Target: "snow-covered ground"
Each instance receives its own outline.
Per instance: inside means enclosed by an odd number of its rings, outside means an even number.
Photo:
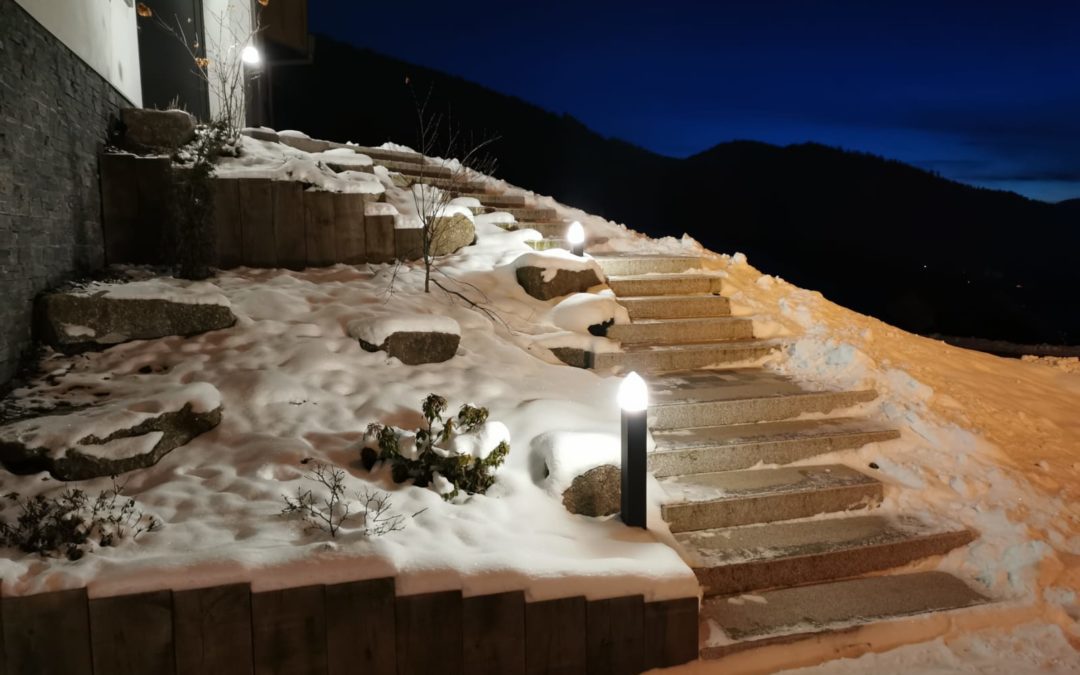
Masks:
[[[93,596],[251,580],[256,590],[397,574],[402,594],[462,587],[468,595],[524,587],[532,599],[581,594],[595,598],[643,592],[650,600],[697,594],[697,581],[672,547],[659,516],[660,486],[651,483],[650,534],[628,529],[616,521],[567,514],[558,494],[575,472],[617,457],[616,378],[559,364],[544,346],[603,343],[583,331],[597,315],[625,321],[607,292],[541,303],[522,292],[513,274],[521,256],[538,257],[524,243],[535,231],[506,232],[493,224],[498,218],[476,217],[478,243],[441,260],[439,279],[492,311],[494,318],[441,291],[422,293],[423,270],[418,264],[333,267],[303,271],[238,269],[193,286],[178,280],[154,281],[164,296],[194,291],[229,305],[240,319],[234,328],[193,337],[129,343],[83,356],[48,356],[48,378],[16,393],[25,400],[62,400],[77,404],[206,382],[219,389],[226,411],[221,425],[148,469],[128,475],[127,492],[165,525],[158,531],[70,562],[7,552],[0,564],[5,595],[87,585]],[[933,564],[966,578],[1025,618],[1020,630],[1002,624],[968,635],[957,629],[932,642],[831,664],[813,672],[1078,672],[1080,661],[1072,647],[1080,637],[1080,375],[1073,370],[967,351],[903,332],[754,269],[743,256],[705,252],[691,238],[655,240],[536,195],[539,205],[557,207],[564,218],[581,220],[590,236],[605,241],[591,250],[705,255],[705,268],[726,278],[725,291],[739,314],[753,315],[759,337],[788,336],[791,345],[766,364],[814,387],[874,386],[882,396],[866,410],[902,429],[902,439],[824,458],[876,474],[889,485],[884,510],[959,521],[980,531],[981,539]],[[358,463],[364,430],[371,421],[415,428],[420,402],[429,392],[447,396],[452,411],[467,402],[487,407],[509,429],[511,452],[489,494],[446,502],[432,490],[393,484],[385,470],[369,473]],[[280,516],[283,494],[296,494],[309,456],[347,469],[350,490],[371,486],[390,492],[393,511],[406,517],[405,529],[368,541],[346,527],[336,540],[305,532],[299,523]],[[347,328],[396,315],[449,316],[461,329],[459,354],[446,363],[413,367],[362,349]],[[409,195],[377,171],[350,179],[382,188],[407,227]],[[62,488],[57,481],[4,475],[0,490],[30,494]],[[257,152],[309,175],[322,169],[308,157],[259,145]],[[234,166],[236,173],[265,170],[265,160]],[[695,663],[685,672],[717,672],[722,666]],[[109,486],[104,478],[82,486],[92,491]],[[495,187],[522,191],[490,178]]]

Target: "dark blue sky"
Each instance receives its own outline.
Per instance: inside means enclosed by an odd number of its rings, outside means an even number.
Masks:
[[[1028,196],[1051,201],[1080,196],[1080,2],[808,2],[544,2],[360,2],[356,0],[310,0],[310,30],[451,73],[560,113],[569,113],[602,134],[618,137],[666,155],[686,156],[731,139],[754,139],[780,144],[814,141],[896,158],[971,184],[1014,190]]]

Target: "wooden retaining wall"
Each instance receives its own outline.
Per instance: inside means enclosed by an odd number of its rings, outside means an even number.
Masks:
[[[394,215],[365,215],[365,206],[382,196],[308,191],[299,182],[243,179],[214,179],[216,266],[224,269],[238,266],[302,268],[337,264],[378,263],[419,258],[421,248],[420,229],[395,229]],[[124,154],[104,154],[101,158],[102,196],[106,263],[157,264],[163,262],[162,234],[170,218],[168,200],[171,193],[171,163],[168,157],[141,157]]]
[[[698,603],[696,598],[645,603],[641,595],[591,601],[578,597],[527,603],[521,591],[464,598],[459,590],[397,597],[393,578],[252,593],[246,583],[183,591],[163,591],[88,600],[85,589],[0,599],[0,672],[10,675],[55,673],[69,675],[307,675],[532,674],[629,674],[695,660],[698,652]]]

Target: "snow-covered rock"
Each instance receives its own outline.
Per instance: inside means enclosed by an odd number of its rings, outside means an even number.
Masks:
[[[621,469],[616,466],[606,464],[594,468],[576,477],[563,495],[563,504],[570,513],[588,516],[606,516],[619,512],[621,508]]]
[[[436,315],[396,315],[376,319],[352,321],[348,327],[349,334],[357,339],[366,351],[383,351],[409,365],[444,362],[453,357],[460,342],[460,326],[452,318]]]
[[[59,350],[71,353],[104,348],[130,340],[153,339],[175,335],[187,336],[232,327],[237,319],[221,294],[201,293],[195,288],[187,295],[168,285],[136,282],[131,284],[101,285],[91,289],[47,294],[39,298],[37,317],[40,337],[48,344]]]
[[[137,152],[160,152],[169,153],[187,144],[195,138],[196,120],[190,113],[182,110],[157,110],[137,108],[123,108],[120,112],[123,129],[122,142],[125,148]]]
[[[431,255],[436,256],[448,255],[472,244],[476,239],[476,229],[472,220],[462,214],[455,214],[450,216],[435,219],[433,225],[433,235],[431,241]]]
[[[32,418],[0,428],[0,461],[12,472],[22,474],[46,471],[59,480],[82,480],[103,476],[112,476],[154,465],[168,453],[218,425],[222,416],[222,400],[217,388],[207,383],[197,383],[164,391],[150,397],[124,399],[67,414]]]
[[[518,282],[529,295],[540,300],[548,300],[558,297],[583,292],[602,283],[603,274],[598,264],[593,259],[579,257],[558,248],[546,251],[526,253],[518,257],[513,263]]]

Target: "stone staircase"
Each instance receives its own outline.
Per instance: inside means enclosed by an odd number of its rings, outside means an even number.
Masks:
[[[779,346],[779,341],[754,339],[752,320],[731,316],[720,278],[701,271],[700,258],[663,256],[597,257],[617,298],[629,311],[631,324],[611,327],[607,337],[620,341],[623,352],[595,355],[595,367],[619,371],[638,370],[650,383],[649,424],[655,444],[647,463],[667,494],[661,511],[682,553],[698,577],[704,596],[700,611],[700,657],[711,659],[777,643],[798,642],[824,646],[823,636],[847,636],[862,626],[976,606],[989,601],[961,580],[941,572],[905,572],[899,568],[970,543],[977,533],[950,523],[878,512],[886,487],[872,475],[841,464],[813,462],[816,456],[898,438],[898,431],[858,414],[858,407],[877,398],[873,390],[830,391],[807,388],[783,376],[743,362],[763,356]],[[822,660],[835,656],[834,647],[820,647]]]

